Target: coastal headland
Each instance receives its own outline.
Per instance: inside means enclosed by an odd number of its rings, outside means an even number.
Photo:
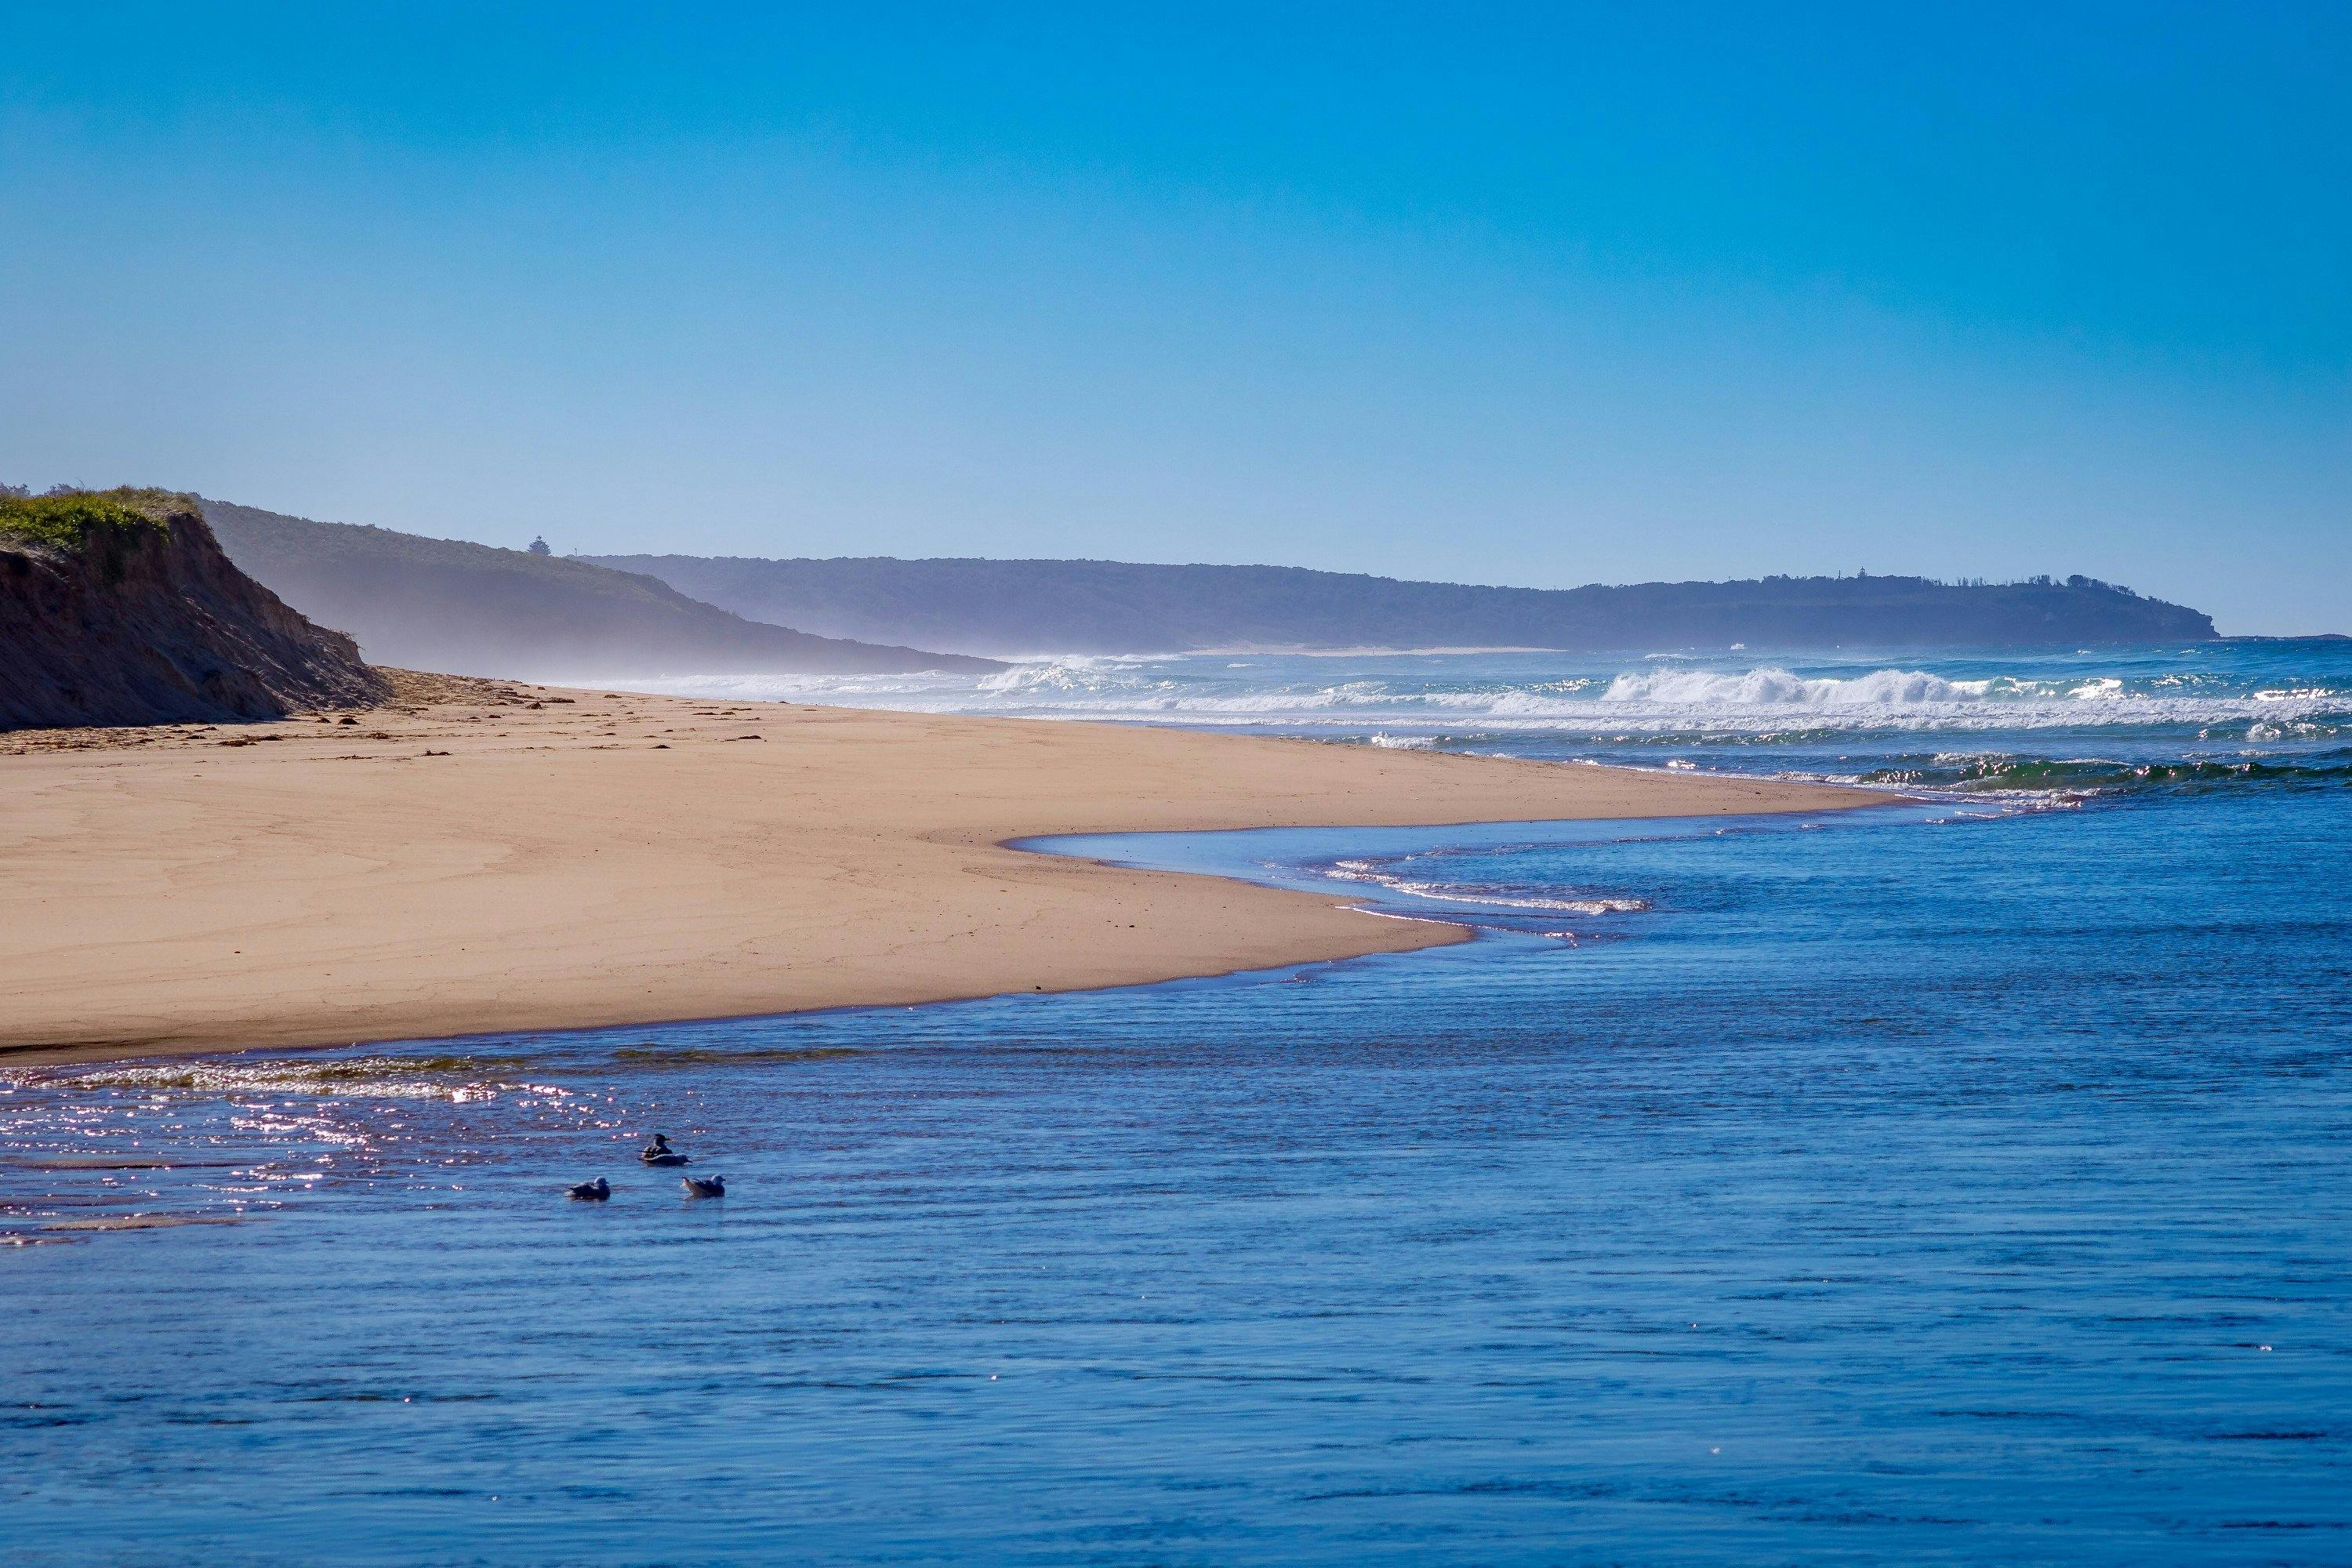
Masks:
[[[645,696],[388,671],[394,700],[374,710],[259,723],[18,731],[0,738],[0,931],[11,970],[0,1021],[0,1062],[32,1064],[111,1057],[596,1026],[1127,984],[1433,946],[1465,939],[1460,926],[1377,918],[1323,896],[1024,852],[1006,841],[1066,833],[1664,816],[1835,809],[1885,799],[1835,787],[1538,763],[1131,726],[933,716]]]

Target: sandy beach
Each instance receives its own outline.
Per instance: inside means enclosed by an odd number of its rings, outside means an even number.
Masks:
[[[815,707],[725,703],[405,675],[394,703],[349,722],[309,718],[259,725],[18,732],[0,739],[0,934],[11,957],[0,1060],[26,1064],[120,1056],[594,1026],[1124,984],[1430,946],[1464,939],[1460,927],[1368,916],[1331,899],[1210,879],[1124,869],[1004,847],[1006,840],[1063,833],[1679,816],[1839,808],[1885,798],[1834,788],[1617,771],[1138,727],[909,715]]]

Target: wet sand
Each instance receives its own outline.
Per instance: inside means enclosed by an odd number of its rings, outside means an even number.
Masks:
[[[1465,939],[1462,927],[1370,916],[1334,898],[1026,853],[1005,841],[1053,834],[1679,816],[1833,809],[1886,798],[1825,786],[1694,777],[1136,727],[726,703],[401,674],[395,703],[359,716],[236,726],[25,731],[0,738],[0,936],[9,958],[0,1061],[18,1063],[607,1026],[1133,984],[1432,946]]]

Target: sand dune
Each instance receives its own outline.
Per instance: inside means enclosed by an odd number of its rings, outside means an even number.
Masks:
[[[1660,775],[1150,729],[741,705],[404,676],[398,701],[348,724],[319,719],[257,725],[27,732],[0,739],[0,934],[10,960],[0,1051],[16,1062],[598,1026],[1130,984],[1460,941],[1459,928],[1372,918],[1335,899],[1022,853],[1002,841],[1049,833],[1690,815],[1837,807],[1881,798],[1828,788]]]

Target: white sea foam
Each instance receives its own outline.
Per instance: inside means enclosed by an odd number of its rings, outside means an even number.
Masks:
[[[1340,859],[1324,868],[1323,874],[1332,879],[1376,886],[1389,891],[1428,900],[1475,906],[1595,915],[1644,910],[1650,907],[1645,900],[1604,896],[1564,897],[1529,896],[1466,885],[1442,883],[1400,877],[1381,869],[1377,863],[1360,859]]]
[[[717,700],[815,701],[903,710],[1230,727],[1324,728],[1371,732],[1381,745],[1401,746],[1416,732],[1556,731],[1635,739],[1684,733],[1772,734],[1801,730],[1967,731],[2145,725],[2287,725],[2344,713],[2347,693],[2308,685],[2231,692],[2198,674],[2126,679],[2105,674],[1965,677],[1894,666],[1851,675],[1803,675],[1774,664],[1737,670],[1690,667],[1676,659],[1620,673],[1511,681],[1477,664],[1340,681],[1302,679],[1302,663],[1268,658],[1239,672],[1221,659],[1078,657],[1029,661],[982,676],[930,674],[839,677],[680,677],[632,683],[640,688]]]
[[[1750,708],[1774,706],[1816,709],[1898,708],[1963,701],[1984,696],[1991,683],[1984,680],[1953,681],[1919,670],[1882,669],[1855,679],[1801,678],[1780,668],[1763,668],[1735,674],[1701,670],[1656,671],[1618,676],[1602,697],[1608,702],[1676,706]]]

